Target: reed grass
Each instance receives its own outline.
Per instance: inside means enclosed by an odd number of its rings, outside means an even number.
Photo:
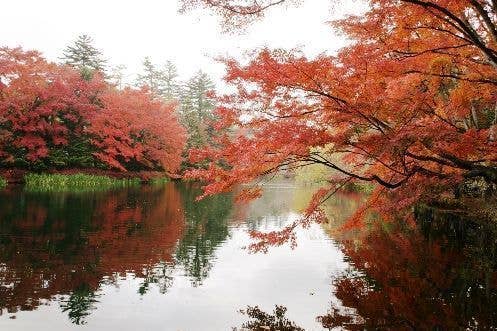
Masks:
[[[25,189],[31,191],[96,191],[140,185],[140,179],[136,178],[126,179],[120,179],[103,176],[83,174],[73,174],[69,175],[61,174],[38,174],[32,173],[25,175]]]
[[[153,178],[148,182],[152,185],[161,185],[169,182],[170,181],[168,177],[156,177],[158,178]]]

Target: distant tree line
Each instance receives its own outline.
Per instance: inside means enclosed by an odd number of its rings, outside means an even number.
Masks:
[[[207,74],[200,70],[194,74],[191,78],[184,82],[179,80],[176,65],[170,61],[167,61],[161,66],[154,64],[149,57],[145,57],[142,64],[142,71],[138,76],[135,82],[136,87],[148,87],[153,94],[160,99],[167,102],[174,101],[178,103],[177,109],[181,123],[185,128],[188,135],[185,152],[192,148],[199,148],[212,144],[212,139],[214,135],[213,129],[211,124],[215,119],[214,111],[215,105],[214,100],[209,96],[209,92],[215,90],[215,85],[211,79]]]

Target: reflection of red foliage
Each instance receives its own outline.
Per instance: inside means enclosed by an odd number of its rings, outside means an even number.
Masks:
[[[463,329],[470,323],[477,321],[480,327],[484,328],[492,325],[492,313],[491,297],[484,294],[497,291],[497,274],[494,270],[486,271],[477,265],[467,265],[469,258],[463,252],[441,246],[440,242],[428,241],[416,231],[404,232],[396,230],[390,233],[381,231],[368,235],[357,249],[355,242],[345,242],[344,247],[346,255],[350,257],[352,264],[361,271],[361,276],[348,276],[336,281],[336,294],[345,306],[354,308],[359,316],[359,320],[335,310],[328,315],[319,318],[325,327],[345,326],[349,329],[373,329],[404,330],[411,329],[430,330],[438,328],[446,330]],[[485,273],[491,277],[485,281]]]
[[[153,187],[143,187],[140,194],[150,195],[150,200],[145,204],[122,205],[123,200],[109,199],[106,203],[107,207],[99,209],[95,214],[95,219],[106,220],[111,220],[98,225],[99,230],[88,237],[88,243],[90,247],[99,246],[104,247],[99,256],[103,269],[118,272],[134,271],[139,277],[143,267],[150,266],[160,261],[167,262],[173,262],[174,249],[182,234],[184,223],[184,218],[180,195],[173,185],[169,185],[167,190],[163,190],[160,194],[155,195],[143,193],[143,189],[153,191]],[[131,261],[123,258],[123,257],[132,257]]]
[[[165,188],[143,187],[135,198],[133,191],[124,191],[104,193],[95,196],[77,197],[61,196],[63,209],[57,211],[55,216],[50,203],[35,196],[29,200],[30,207],[9,221],[14,225],[11,235],[5,237],[8,242],[0,244],[3,265],[0,280],[0,308],[10,311],[35,309],[40,303],[40,299],[47,299],[57,294],[67,294],[85,283],[91,290],[96,290],[105,277],[111,280],[117,275],[132,272],[139,277],[143,277],[145,271],[160,262],[173,263],[173,256],[177,242],[181,237],[184,225],[181,197],[172,183]],[[70,206],[78,203],[79,207]]]

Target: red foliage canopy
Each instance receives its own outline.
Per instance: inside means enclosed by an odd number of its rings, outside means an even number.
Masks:
[[[174,113],[175,108],[173,104],[166,105],[159,101],[152,99],[149,94],[142,90],[133,90],[128,88],[122,91],[116,90],[109,90],[101,96],[101,101],[106,106],[91,118],[91,125],[87,130],[93,138],[92,143],[101,150],[95,154],[100,160],[117,169],[125,170],[125,165],[133,160],[152,169],[159,167],[174,172],[178,170],[181,162],[181,155],[185,140],[185,130],[180,125]]]
[[[156,101],[146,90],[119,90],[109,84],[97,73],[89,80],[83,79],[81,73],[69,67],[47,62],[38,52],[26,52],[20,49],[0,48],[0,164],[17,166],[21,160],[25,163],[44,162],[50,167],[54,165],[54,154],[63,146],[74,144],[75,136],[79,142],[87,143],[92,155],[105,166],[121,170],[158,169],[174,172],[178,170],[185,139],[185,132],[173,112],[174,106]],[[81,152],[74,148],[76,154]]]
[[[29,162],[48,157],[50,146],[68,144],[67,136],[70,127],[78,129],[81,134],[81,128],[78,124],[82,119],[97,110],[98,106],[93,101],[106,86],[100,76],[96,76],[92,81],[85,81],[77,71],[45,61],[38,52],[33,51],[25,52],[19,49],[0,48],[0,159],[4,159],[8,163],[14,162],[16,151],[22,150]]]

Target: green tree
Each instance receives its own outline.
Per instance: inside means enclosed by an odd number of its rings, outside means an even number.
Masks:
[[[115,88],[121,89],[126,86],[125,81],[125,76],[126,66],[122,64],[114,66],[110,67],[109,81],[117,87]]]
[[[178,81],[178,75],[176,66],[173,62],[168,60],[162,67],[159,73],[160,77],[159,86],[159,91],[160,95],[164,100],[168,101],[179,98],[180,90],[180,85]]]
[[[102,52],[93,45],[94,41],[89,35],[84,34],[77,37],[77,38],[72,44],[67,46],[63,52],[62,60],[67,64],[77,68],[81,70],[83,76],[91,76],[94,71],[105,73],[107,61],[103,57]]]
[[[147,86],[153,94],[160,97],[160,90],[159,90],[161,78],[161,73],[159,69],[155,66],[150,57],[146,56],[142,63],[142,73],[137,76],[136,82],[136,86],[140,87]]]
[[[187,148],[196,148],[210,144],[212,142],[213,130],[209,123],[214,119],[213,110],[215,106],[213,99],[208,96],[208,92],[213,90],[215,86],[213,82],[208,75],[199,70],[193,77],[186,82],[181,92],[181,106],[180,110],[182,123],[188,131],[189,137],[187,143]]]
[[[151,92],[165,101],[170,101],[179,98],[180,90],[180,85],[178,82],[178,76],[177,69],[174,63],[168,60],[160,67],[159,67],[153,63],[150,57],[145,57],[142,63],[142,73],[138,75],[136,82],[137,87],[147,86]]]
[[[233,205],[232,194],[226,194],[209,197],[200,201],[196,201],[196,197],[201,193],[199,189],[192,186],[178,186],[178,189],[181,194],[184,204],[185,228],[183,236],[178,243],[176,251],[176,260],[182,267],[189,278],[193,286],[200,286],[208,276],[213,264],[213,258],[217,249],[230,235],[229,226],[229,218]]]

